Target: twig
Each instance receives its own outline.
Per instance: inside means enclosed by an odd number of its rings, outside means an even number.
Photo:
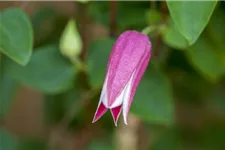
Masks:
[[[168,10],[167,6],[166,1],[162,1],[161,4],[161,9],[162,19],[163,23],[166,23],[167,19]]]
[[[80,25],[80,30],[81,36],[83,43],[83,49],[81,55],[81,59],[84,63],[85,62],[87,57],[88,51],[87,47],[88,43],[88,20],[87,9],[88,3],[82,4],[84,3],[77,3],[75,4],[79,6],[78,7],[79,13],[77,14],[82,14],[78,16],[80,23],[81,27]]]
[[[162,1],[161,4],[161,10],[162,20],[163,24],[166,24],[167,20],[167,15],[168,11],[166,1]],[[155,54],[153,55],[158,56],[160,55],[160,51],[162,43],[163,43],[162,38],[159,34],[158,36],[155,43]]]
[[[20,5],[20,8],[24,10],[25,12],[27,5],[28,7],[29,2],[30,1],[22,1]]]
[[[156,2],[157,1],[153,0],[151,1],[150,2],[150,8],[152,9],[156,9]]]
[[[116,35],[116,25],[117,27],[116,18],[117,5],[117,1],[110,1],[110,35],[111,37],[115,37]]]

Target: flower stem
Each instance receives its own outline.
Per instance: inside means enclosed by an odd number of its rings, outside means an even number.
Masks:
[[[142,33],[147,35],[156,30],[158,28],[154,25],[150,26],[148,26],[142,30]]]
[[[160,34],[164,32],[166,28],[166,25],[165,24],[162,24],[158,25],[154,25],[148,26],[141,31],[142,33],[148,35],[152,33],[153,32],[158,32]]]
[[[117,129],[115,138],[117,143],[116,146],[118,146],[114,149],[121,150],[138,150],[139,148],[138,144],[139,140],[138,132],[140,125],[140,119],[135,116],[131,114],[130,114],[128,118],[129,118],[129,125],[125,125],[122,120],[121,123]]]
[[[84,71],[85,73],[86,69],[86,65],[85,67],[84,63],[82,63],[82,61],[77,57],[71,57],[70,59],[74,65],[77,70],[78,68],[78,73],[80,71]]]
[[[117,32],[115,31],[117,31],[116,26],[117,26],[116,17],[117,5],[117,1],[111,1],[110,4],[110,35],[111,37],[115,37]]]

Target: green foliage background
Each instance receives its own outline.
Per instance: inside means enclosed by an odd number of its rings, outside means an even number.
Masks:
[[[142,121],[138,127],[146,132],[137,137],[141,141],[148,141],[139,144],[140,150],[143,144],[150,150],[184,150],[188,149],[215,150],[225,150],[225,144],[225,53],[225,1],[176,1],[152,2],[148,1],[126,2],[103,2],[91,1],[86,3],[72,2],[77,9],[72,16],[66,16],[62,14],[53,7],[43,7],[36,10],[29,16],[24,9],[11,7],[0,10],[0,126],[0,150],[58,150],[63,149],[57,142],[49,146],[49,138],[41,138],[34,135],[20,136],[4,127],[4,121],[12,106],[17,92],[23,86],[31,88],[40,92],[44,95],[43,110],[43,121],[46,127],[51,128],[59,127],[64,133],[68,133],[74,136],[82,136],[88,139],[84,147],[76,147],[76,149],[101,150],[116,149],[114,136],[119,127],[115,127],[108,112],[104,117],[94,124],[91,123],[98,101],[104,79],[109,54],[117,36],[126,30],[147,31],[152,43],[152,57],[148,68],[138,87],[130,113]],[[76,56],[76,60],[62,54],[60,50],[59,41],[68,21],[71,17],[75,19],[84,44],[80,55]],[[110,33],[103,36],[99,35],[93,40],[88,40],[89,33],[93,30],[93,22]],[[87,132],[79,132],[87,129]],[[91,139],[88,133],[92,133]],[[152,137],[146,139],[146,135]]]

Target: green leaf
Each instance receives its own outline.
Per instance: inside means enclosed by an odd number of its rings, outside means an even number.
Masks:
[[[174,121],[174,106],[172,92],[171,86],[167,78],[167,77],[157,70],[151,66],[150,67],[145,73],[137,89],[131,109],[131,110],[134,114],[139,116],[142,119],[148,122],[158,124],[172,124]]]
[[[17,150],[47,150],[46,148],[46,144],[42,139],[30,137],[28,138],[24,138],[20,139],[17,146]]]
[[[179,49],[184,49],[190,46],[189,45],[189,44],[185,37],[181,34],[175,26],[173,22],[171,21],[173,20],[169,20],[169,26],[165,31],[164,33],[163,31],[163,39],[166,44],[174,48]]]
[[[187,41],[180,33],[176,28],[169,28],[167,32],[164,34],[163,39],[166,44],[172,47],[180,50],[188,47],[189,45]]]
[[[21,65],[26,65],[30,59],[32,53],[33,39],[33,32],[31,24],[28,17],[22,10],[15,8],[10,8],[0,13],[0,51],[2,52],[13,60]]]
[[[5,130],[1,129],[0,130],[0,146],[1,150],[16,150],[17,141],[15,137]]]
[[[179,140],[180,138],[178,136],[177,132],[174,130],[170,130],[172,129],[168,130],[161,135],[160,135],[158,139],[157,138],[155,142],[154,142],[149,150],[166,150],[164,149],[169,150],[180,150],[181,148],[181,144]]]
[[[193,66],[197,71],[201,73],[201,75],[207,79],[212,82],[217,82],[225,73],[225,68],[219,58],[218,52],[217,54],[214,46],[209,43],[211,42],[204,38],[202,36],[193,46],[189,47],[187,51],[185,51],[188,59]]]
[[[215,7],[217,3],[217,1],[167,1],[167,4],[172,18],[176,26],[179,30],[182,35],[187,39],[190,45],[194,44],[209,21]]]
[[[88,57],[88,75],[90,82],[93,87],[98,87],[102,86],[106,72],[106,69],[108,61],[109,56],[115,40],[111,39],[104,39],[100,40],[97,40],[92,43],[89,48],[89,51],[90,53]]]
[[[24,67],[20,66],[13,62],[9,60],[6,62],[7,71],[13,78],[23,84],[25,84],[44,92],[49,93],[60,93],[69,89],[72,87],[74,78],[75,76],[75,71],[73,65],[63,58],[57,48],[53,46],[45,46],[47,47],[43,47],[36,50],[31,58],[30,62]]]

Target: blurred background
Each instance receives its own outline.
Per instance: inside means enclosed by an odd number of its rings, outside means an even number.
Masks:
[[[112,1],[99,2],[95,1],[67,2],[9,2],[0,2],[1,19],[3,20],[3,12],[10,8],[19,8],[27,15],[32,27],[31,32],[26,29],[18,33],[12,33],[17,39],[25,40],[28,31],[32,36],[32,54],[28,63],[24,67],[15,62],[0,52],[0,150],[225,150],[225,29],[225,1],[218,1],[203,31],[194,44],[190,44],[179,32],[172,19],[166,1],[140,1],[132,2]],[[105,74],[109,54],[116,39],[121,33],[127,30],[136,30],[140,32],[144,29],[151,30],[149,36],[152,43],[152,57],[148,68],[138,88],[132,105],[128,122],[128,126],[124,125],[123,120],[119,119],[119,123],[116,128],[109,112],[94,124],[92,121],[98,102]],[[201,9],[190,8],[190,17],[195,19],[194,14],[201,13]],[[8,15],[8,20],[14,20],[16,25],[22,19]],[[15,44],[17,48],[24,45],[24,41]],[[194,20],[190,25],[196,24]]]

